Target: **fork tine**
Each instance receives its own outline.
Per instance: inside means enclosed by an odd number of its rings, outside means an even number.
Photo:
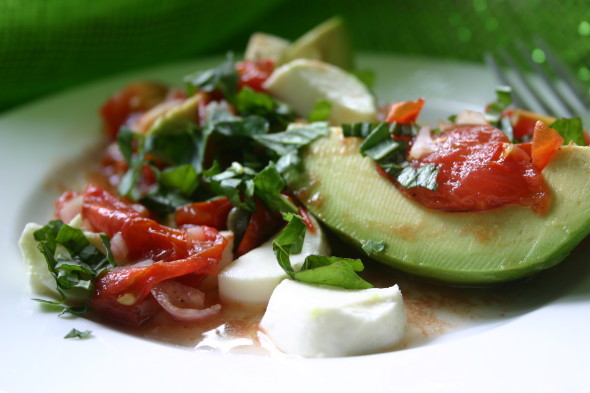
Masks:
[[[489,52],[484,53],[484,60],[487,65],[494,73],[496,77],[502,85],[511,86],[511,82],[509,81],[501,67],[494,56]],[[524,108],[526,107],[525,101],[517,90],[512,89],[512,98],[513,102],[517,107]]]
[[[525,45],[523,41],[516,41],[513,50],[514,56],[505,49],[501,48],[494,53],[485,53],[484,59],[488,66],[494,73],[501,84],[511,86],[514,104],[518,107],[536,112],[558,117],[581,117],[586,123],[590,111],[586,96],[578,88],[578,84],[564,66],[540,39],[536,43],[543,52],[547,61],[546,68],[532,60],[532,50]],[[519,65],[523,60],[533,73],[525,73]]]
[[[531,97],[535,103],[528,102],[527,109],[535,110],[534,107],[540,107],[542,112],[549,114],[555,112],[551,109],[551,105],[544,99],[542,94],[539,94],[538,90],[535,88],[525,76],[523,72],[514,59],[510,56],[506,50],[502,49],[498,51],[503,60],[510,68],[513,71],[515,79],[522,85],[531,93]]]
[[[557,88],[555,83],[551,79],[547,72],[537,63],[533,61],[530,54],[530,50],[526,47],[522,41],[518,40],[515,45],[519,51],[522,58],[526,61],[527,65],[533,69],[537,76],[538,76],[544,81],[546,85],[551,91],[554,94],[560,99],[560,102],[563,106],[563,115],[566,117],[574,117],[576,113],[576,109],[571,104],[561,91]],[[547,113],[555,115],[557,114],[555,109],[551,108]]]
[[[579,83],[567,68],[562,61],[557,58],[549,48],[547,44],[540,37],[536,36],[534,39],[535,44],[544,52],[547,60],[556,73],[566,84],[586,112],[590,110],[590,100],[587,93],[582,91]]]

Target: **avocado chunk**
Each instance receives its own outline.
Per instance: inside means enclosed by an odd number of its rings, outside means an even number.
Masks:
[[[198,119],[198,107],[203,98],[203,94],[196,94],[178,103],[172,102],[172,106],[166,106],[166,102],[160,107],[156,107],[145,115],[146,116],[154,115],[153,122],[147,132],[147,134],[158,133],[164,133],[176,130],[185,127],[190,124],[195,124]]]
[[[375,259],[394,268],[426,278],[449,283],[471,285],[488,284],[518,279],[555,265],[564,259],[575,246],[590,233],[590,147],[563,146],[542,173],[552,192],[552,207],[544,217],[529,209],[517,206],[508,206],[484,212],[447,212],[428,209],[406,198],[389,180],[378,174],[372,160],[359,154],[360,139],[351,137],[345,139],[340,128],[333,128],[330,136],[316,141],[303,152],[303,170],[290,185],[304,205],[327,226],[357,247],[370,240],[385,243],[385,250],[370,255]]]
[[[298,58],[314,59],[335,65],[343,69],[348,70],[353,69],[353,54],[349,38],[341,17],[333,17],[312,29],[298,39],[292,44],[286,48],[283,56],[282,63],[286,63]]]

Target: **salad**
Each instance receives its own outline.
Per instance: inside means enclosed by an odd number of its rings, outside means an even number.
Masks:
[[[347,217],[346,212],[330,210],[339,204],[328,202],[334,190],[346,210],[358,204],[359,189],[346,189],[351,179],[372,179],[422,212],[444,211],[444,215],[466,216],[515,208],[542,219],[553,211],[550,200],[555,192],[542,170],[572,157],[586,160],[586,148],[560,147],[572,141],[583,146],[584,131],[573,119],[526,125],[523,119],[535,119],[539,116],[511,109],[505,91],[483,114],[464,112],[434,131],[416,124],[424,99],[379,107],[366,85],[346,70],[352,65],[339,19],[322,24],[292,44],[273,36],[254,34],[242,62],[230,55],[219,67],[186,76],[184,90],[146,81],[129,85],[109,99],[101,109],[105,135],[110,141],[100,161],[100,175],[84,188],[65,192],[56,202],[56,219],[44,225],[28,224],[20,241],[34,291],[46,296],[43,301],[70,313],[91,315],[136,329],[163,318],[185,324],[207,324],[229,308],[266,310],[256,325],[281,351],[306,356],[345,356],[389,350],[405,340],[407,319],[399,286],[373,287],[360,259],[332,255],[324,229],[330,228],[374,258],[415,274],[449,282],[472,283],[481,278],[479,273],[439,269],[425,258],[421,269],[406,268],[407,261],[395,254],[397,245],[369,227],[354,219],[341,224],[333,217]],[[467,151],[480,158],[489,151],[493,158],[477,169],[509,163],[509,183],[519,178],[528,188],[520,193],[503,189],[500,195],[462,199],[458,205],[455,189],[445,192],[446,185],[461,182],[445,165],[450,162],[474,163]],[[588,231],[588,219],[583,217],[575,236],[562,241],[572,248]],[[452,159],[443,145],[448,140],[464,161]],[[355,168],[371,168],[371,175],[357,177]],[[492,274],[495,279],[480,282],[511,279],[516,275]],[[343,157],[361,159],[362,163],[339,160]],[[365,183],[366,191],[375,192],[373,183]],[[347,179],[337,178],[346,167]]]

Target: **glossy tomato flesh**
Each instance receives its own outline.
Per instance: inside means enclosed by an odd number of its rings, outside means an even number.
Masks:
[[[192,226],[182,229],[171,228],[160,224],[144,216],[130,205],[110,194],[100,187],[89,185],[83,194],[82,217],[94,231],[108,234],[111,239],[119,235],[125,246],[126,254],[125,258],[129,264],[145,261],[143,264],[118,267],[99,277],[95,282],[95,290],[91,303],[92,307],[101,314],[111,319],[130,325],[137,325],[149,318],[158,307],[153,305],[150,293],[152,286],[165,280],[191,275],[205,276],[215,274],[217,270],[217,264],[228,241],[214,229],[204,226]]]
[[[451,211],[484,211],[507,205],[519,205],[532,208],[535,212],[542,213],[546,212],[550,203],[550,193],[539,168],[534,166],[527,151],[511,143],[503,132],[491,126],[471,125],[455,127],[433,136],[433,142],[426,153],[410,162],[412,166],[417,167],[433,163],[440,168],[437,178],[438,188],[434,191],[421,187],[408,188],[398,187],[409,197],[428,208]]]

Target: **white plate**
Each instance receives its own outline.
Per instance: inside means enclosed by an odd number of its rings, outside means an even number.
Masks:
[[[56,191],[43,186],[45,179],[57,165],[81,154],[100,139],[97,110],[107,96],[136,78],[148,78],[176,83],[188,72],[218,64],[219,59],[207,59],[198,62],[178,64],[121,76],[70,91],[10,112],[0,118],[1,202],[0,251],[2,271],[0,275],[0,389],[10,392],[51,391],[72,392],[139,391],[147,392],[224,391],[326,391],[482,392],[487,391],[575,392],[590,391],[587,377],[590,348],[590,272],[588,239],[561,265],[522,285],[527,294],[505,304],[506,314],[478,318],[469,328],[459,329],[408,349],[390,353],[339,359],[309,359],[202,353],[140,339],[81,318],[58,318],[54,313],[44,312],[30,298],[17,242],[21,230],[27,221],[45,222],[50,216]],[[378,77],[377,95],[384,100],[406,100],[423,96],[428,99],[423,118],[432,123],[462,109],[477,109],[493,99],[495,84],[488,72],[479,66],[434,60],[364,55],[361,66],[376,70]],[[83,341],[62,339],[72,327],[93,330],[93,338]]]

